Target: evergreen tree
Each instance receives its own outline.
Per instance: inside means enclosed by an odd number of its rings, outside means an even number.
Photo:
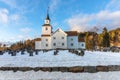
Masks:
[[[110,46],[109,33],[107,32],[107,28],[105,28],[107,27],[103,28],[103,33],[102,31],[103,37],[102,35],[103,39],[102,38],[103,42],[102,40],[102,46],[105,47],[109,47]]]

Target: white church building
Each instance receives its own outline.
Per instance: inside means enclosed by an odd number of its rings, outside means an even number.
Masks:
[[[42,34],[40,39],[36,41],[35,42],[35,49],[38,50],[44,50],[59,49],[85,49],[85,44],[84,40],[82,41],[78,39],[78,32],[76,31],[64,31],[61,29],[60,28],[53,32],[52,29],[52,27],[50,23],[50,19],[48,14],[47,14],[44,24],[42,26]]]

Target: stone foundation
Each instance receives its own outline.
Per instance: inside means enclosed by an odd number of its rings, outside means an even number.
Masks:
[[[0,71],[13,71],[14,72],[19,71],[23,71],[23,72],[32,70],[37,71],[41,70],[42,71],[54,72],[54,71],[69,72],[77,73],[81,72],[79,73],[86,72],[91,73],[100,72],[101,70],[101,72],[116,71],[120,71],[120,65],[113,65],[103,66],[99,65],[101,66],[82,66],[68,67],[0,67]]]

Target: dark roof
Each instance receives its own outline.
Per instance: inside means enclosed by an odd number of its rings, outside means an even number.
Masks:
[[[42,34],[44,35],[40,35],[46,37],[51,35],[49,34]]]
[[[47,14],[46,19],[46,20],[50,20],[49,15],[50,14]]]
[[[44,24],[41,26],[52,26],[49,24]]]
[[[66,32],[68,36],[78,36],[78,32],[76,31],[65,31],[65,34]]]
[[[84,38],[80,38],[79,37],[78,42],[85,42],[85,39]]]
[[[41,38],[35,38],[37,39],[33,39],[36,41],[41,41]]]

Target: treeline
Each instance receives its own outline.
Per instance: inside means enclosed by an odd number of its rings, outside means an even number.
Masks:
[[[108,31],[106,27],[104,27],[102,33],[99,33],[99,34],[95,32],[87,32],[85,33],[85,37],[86,49],[89,50],[101,49],[110,47],[111,46],[120,46],[120,28],[118,28],[115,30]],[[118,44],[115,44],[116,43]]]
[[[12,51],[21,50],[26,50],[24,49],[31,50],[35,50],[35,41],[40,39],[38,38],[34,39],[31,40],[29,39],[25,41],[20,41],[13,44],[9,47],[6,46],[0,47],[0,50],[14,50]]]

